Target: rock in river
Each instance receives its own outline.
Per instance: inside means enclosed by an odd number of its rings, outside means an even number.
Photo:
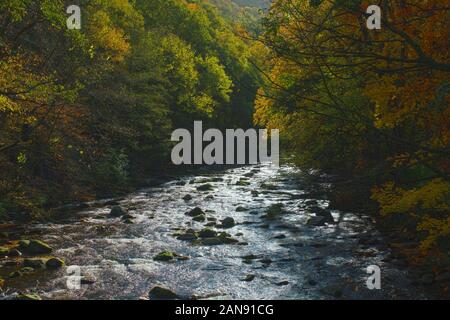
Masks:
[[[197,187],[198,192],[199,191],[209,191],[213,189],[212,185],[210,184],[204,184]]]
[[[19,243],[19,248],[20,248],[22,252],[29,254],[46,254],[52,252],[52,248],[49,245],[42,241],[38,240],[21,240]]]
[[[253,274],[247,274],[245,278],[240,281],[249,282],[250,282],[254,280],[256,276]]]
[[[126,214],[126,211],[120,206],[113,206],[110,212],[110,216],[113,217],[120,217]]]
[[[174,259],[174,254],[172,252],[168,251],[164,251],[156,255],[153,259],[155,261],[170,261]]]
[[[52,257],[46,261],[45,265],[47,269],[57,269],[61,267],[65,264],[63,260],[55,257]]]
[[[207,228],[204,229],[198,232],[198,236],[202,238],[212,238],[217,236],[217,232],[211,229]]]
[[[334,223],[334,219],[332,215],[329,210],[324,209],[317,206],[309,208],[311,209],[308,210],[313,213],[318,217],[322,217],[326,223]]]
[[[162,286],[154,286],[150,291],[148,295],[151,300],[174,300],[178,298],[178,295],[173,291],[169,289]]]
[[[193,241],[198,239],[198,237],[193,233],[184,233],[186,234],[182,234],[177,237],[178,240],[185,241]]]
[[[229,229],[227,228],[231,228],[235,226],[236,225],[235,221],[232,217],[228,217],[226,218],[221,221],[223,223],[218,227]]]
[[[205,215],[205,214],[201,208],[197,207],[193,209],[188,212],[186,212],[186,216],[187,215],[191,217],[195,217],[201,215]]]

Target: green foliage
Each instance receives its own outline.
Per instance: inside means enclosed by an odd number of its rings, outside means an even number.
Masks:
[[[256,89],[253,70],[248,61],[251,56],[250,45],[234,33],[239,29],[233,19],[224,19],[217,8],[206,1],[162,0],[83,0],[75,1],[82,9],[82,30],[67,30],[66,25],[66,2],[61,0],[52,1],[6,0],[0,3],[0,133],[0,196],[17,205],[13,211],[36,210],[75,200],[90,200],[93,196],[123,191],[129,186],[170,165],[170,132],[177,127],[189,128],[195,120],[203,120],[212,127],[233,126],[238,120],[246,126],[251,124],[251,111]],[[235,90],[243,86],[248,90]]]

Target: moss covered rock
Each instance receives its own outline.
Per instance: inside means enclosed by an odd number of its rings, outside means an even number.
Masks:
[[[19,249],[23,252],[29,254],[47,254],[51,252],[53,250],[49,245],[42,241],[38,240],[21,240],[19,243]]]
[[[63,266],[64,266],[65,262],[61,259],[54,257],[51,258],[47,260],[45,265],[47,269],[57,269]]]
[[[153,259],[155,261],[170,261],[174,259],[174,254],[172,252],[168,251],[163,251],[156,255]]]

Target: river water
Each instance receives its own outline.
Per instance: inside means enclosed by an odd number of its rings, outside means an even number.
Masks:
[[[413,286],[405,271],[383,260],[389,253],[380,235],[375,231],[370,218],[350,213],[331,211],[336,223],[318,227],[305,224],[310,216],[309,205],[314,204],[326,208],[328,204],[325,199],[307,199],[301,177],[294,167],[259,165],[230,169],[225,171],[184,177],[133,193],[119,200],[121,206],[135,217],[132,224],[123,223],[121,219],[108,217],[112,203],[99,202],[58,222],[28,226],[27,233],[48,242],[54,249],[53,255],[64,258],[67,266],[78,266],[84,280],[80,288],[67,288],[68,275],[66,266],[56,271],[43,271],[8,281],[6,296],[19,290],[31,290],[48,299],[143,299],[154,285],[164,285],[184,298],[238,299],[418,299],[427,297],[420,289]],[[177,235],[190,228],[200,231],[207,222],[196,222],[184,213],[199,206],[211,221],[232,217],[237,225],[225,231],[240,243],[211,246],[200,245],[176,239]],[[367,275],[366,267],[377,264],[381,269],[381,290],[369,290],[366,285]],[[154,256],[166,249],[190,258],[188,260],[163,262],[153,260]],[[267,219],[263,216],[272,204],[283,204],[283,213],[275,219]],[[213,187],[210,191],[198,191],[197,187],[207,182]],[[368,235],[372,241],[361,243],[360,238]],[[187,193],[193,197],[190,201],[182,200]]]

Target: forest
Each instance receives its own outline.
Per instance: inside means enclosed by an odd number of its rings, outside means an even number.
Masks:
[[[0,231],[3,244],[14,243],[7,231],[8,227],[52,220],[55,212],[67,205],[123,196],[147,185],[149,180],[163,176],[182,174],[183,168],[172,166],[170,155],[174,143],[170,141],[171,132],[178,128],[192,129],[195,120],[210,128],[263,128],[280,130],[280,148],[284,163],[301,171],[302,179],[320,194],[324,176],[331,187],[325,191],[329,209],[363,213],[371,219],[399,260],[421,270],[419,282],[432,287],[439,297],[448,297],[450,274],[450,131],[449,38],[450,8],[447,0],[422,0],[378,1],[383,15],[381,30],[368,30],[366,9],[374,0],[285,0],[263,1],[198,0],[4,0],[0,4]],[[67,29],[67,5],[78,5],[82,11],[81,29]],[[237,182],[238,187],[250,186],[252,172]],[[266,215],[281,213],[281,206],[272,203]],[[262,185],[268,192],[277,188],[276,183]]]

